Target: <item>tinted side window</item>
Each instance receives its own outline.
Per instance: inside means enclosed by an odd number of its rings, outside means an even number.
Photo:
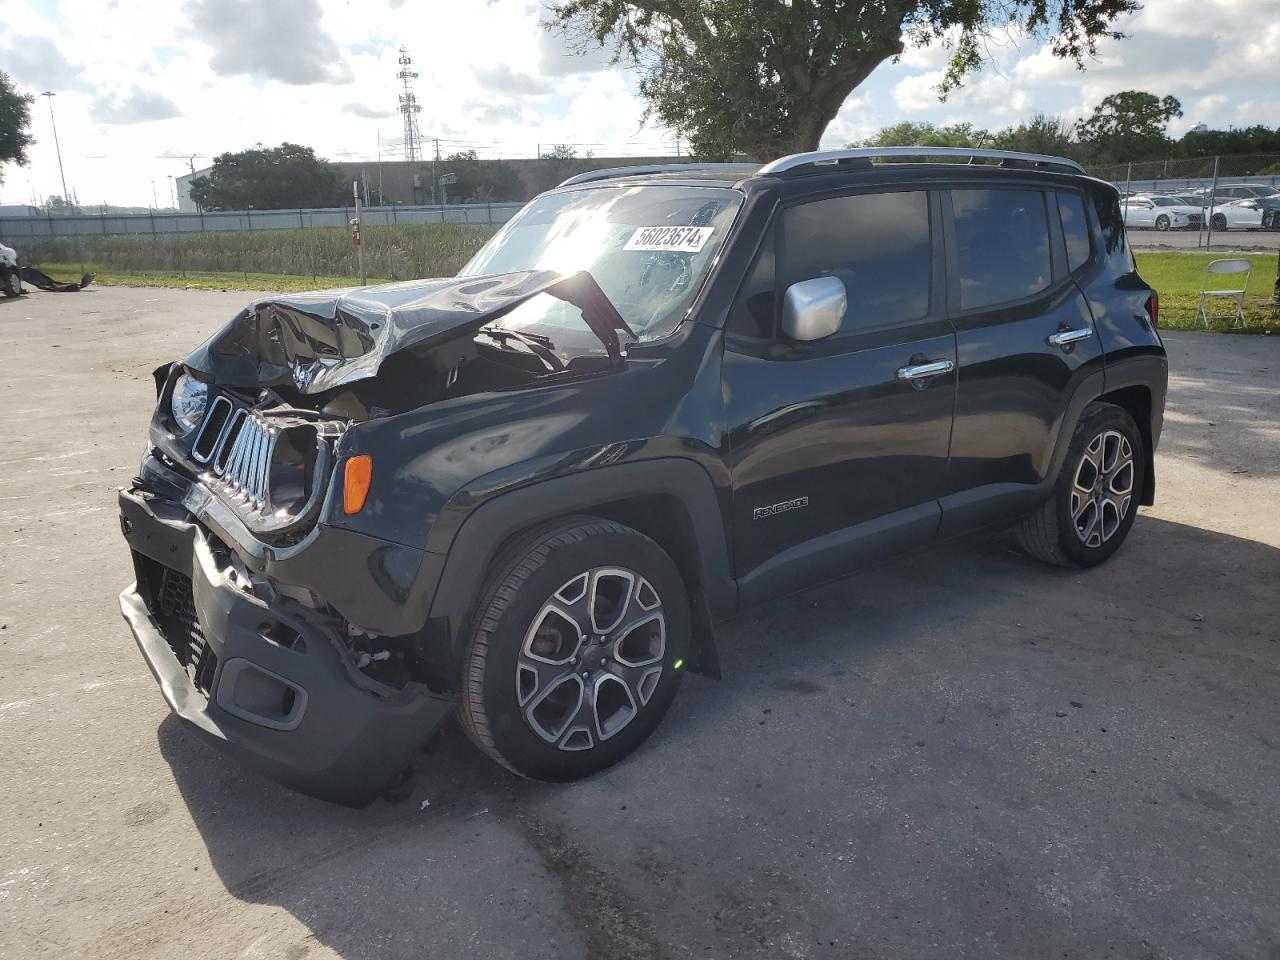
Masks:
[[[920,191],[847,196],[806,203],[785,210],[783,224],[781,290],[798,281],[833,275],[845,281],[849,305],[843,331],[913,321],[928,314],[931,269],[929,208],[927,193]]]
[[[1072,193],[1058,193],[1057,199],[1065,240],[1069,269],[1073,272],[1087,262],[1091,253],[1088,223],[1082,196]]]
[[[1022,299],[1047,288],[1052,280],[1049,234],[1043,194],[1037,191],[1017,190],[952,190],[952,200],[955,217],[961,308],[970,309]]]

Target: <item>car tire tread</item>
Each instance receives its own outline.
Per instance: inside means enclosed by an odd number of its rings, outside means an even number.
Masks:
[[[459,717],[464,731],[482,751],[506,769],[519,776],[528,776],[509,762],[498,748],[492,733],[484,701],[486,665],[498,627],[506,611],[516,600],[524,584],[548,559],[555,550],[574,546],[600,535],[615,533],[643,536],[639,532],[609,520],[581,515],[559,519],[539,526],[514,539],[499,555],[491,567],[492,572],[477,604],[474,634],[463,659],[459,707]]]

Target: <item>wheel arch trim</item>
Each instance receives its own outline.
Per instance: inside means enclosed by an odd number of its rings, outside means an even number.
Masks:
[[[531,527],[565,515],[584,514],[602,516],[627,522],[626,515],[619,517],[619,508],[658,497],[677,506],[682,515],[668,520],[677,529],[675,555],[672,538],[655,537],[641,525],[636,528],[657,541],[671,556],[686,581],[695,633],[690,668],[717,677],[718,663],[714,643],[714,623],[737,612],[738,596],[720,502],[708,471],[693,461],[674,457],[607,466],[544,480],[495,496],[469,512],[449,547],[431,605],[430,618],[448,620],[458,641],[479,597],[487,570],[506,543]]]

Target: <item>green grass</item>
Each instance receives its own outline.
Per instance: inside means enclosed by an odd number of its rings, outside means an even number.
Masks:
[[[22,243],[22,261],[43,267],[72,264],[78,276],[79,264],[94,265],[103,278],[132,277],[149,285],[159,281],[195,275],[252,277],[256,275],[306,278],[310,286],[329,285],[334,278],[352,279],[358,275],[357,258],[347,230],[338,228],[168,235],[110,236],[35,239]],[[419,225],[366,226],[363,236],[364,261],[369,275],[393,279],[452,276],[497,229],[488,225],[448,224],[423,224]]]
[[[1196,307],[1207,264],[1212,260],[1237,256],[1229,253],[1195,253],[1161,252],[1136,254],[1139,273],[1158,292],[1160,299],[1160,325],[1164,328],[1183,329],[1204,328],[1196,319]],[[1280,311],[1271,303],[1276,276],[1277,262],[1275,254],[1240,255],[1253,261],[1253,269],[1247,289],[1245,313],[1249,332],[1280,332]],[[1212,285],[1220,288],[1238,286],[1231,276],[1217,276]],[[1231,330],[1232,320],[1227,318],[1211,321],[1213,329]],[[1225,313],[1229,304],[1220,300],[1210,306],[1212,311]]]
[[[85,271],[95,274],[94,285],[212,290],[291,292],[351,286],[359,282],[355,277],[341,276],[276,274],[255,272],[174,271],[144,270],[129,272],[98,264],[85,264]],[[80,265],[76,263],[46,263],[41,265],[42,270],[57,281],[77,280],[81,275]],[[370,283],[389,283],[389,277],[368,277]]]
[[[347,231],[336,228],[163,236],[81,238],[34,241],[23,249],[24,261],[39,265],[58,280],[79,277],[81,257],[100,284],[208,289],[292,291],[354,285],[358,269]],[[460,224],[369,226],[364,235],[365,260],[371,282],[453,275],[492,233],[492,227]],[[1188,329],[1196,327],[1196,303],[1207,263],[1228,253],[1153,252],[1136,254],[1140,274],[1160,293],[1162,327]],[[1271,302],[1277,260],[1274,254],[1247,255],[1255,265],[1248,289],[1246,314],[1249,332],[1280,332],[1280,315]],[[1214,320],[1212,329],[1231,329],[1230,319]]]

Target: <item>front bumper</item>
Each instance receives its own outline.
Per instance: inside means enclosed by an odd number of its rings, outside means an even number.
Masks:
[[[121,610],[171,709],[207,740],[268,777],[300,791],[333,802],[358,806],[374,801],[400,774],[414,753],[448,717],[454,703],[412,683],[399,691],[379,684],[356,669],[332,619],[281,597],[270,603],[250,593],[203,529],[175,504],[129,491],[120,491],[121,524],[133,553],[138,580],[120,595]]]

